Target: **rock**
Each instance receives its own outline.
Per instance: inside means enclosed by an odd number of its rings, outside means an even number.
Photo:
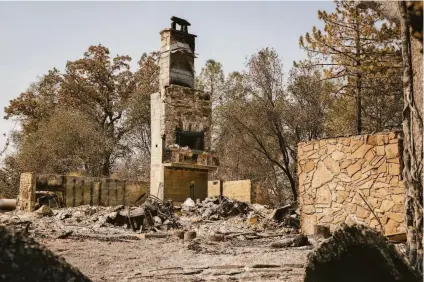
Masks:
[[[388,219],[388,220],[384,227],[384,230],[386,234],[396,233],[397,231],[397,229],[399,225],[400,224],[395,221],[391,219]]]
[[[385,150],[384,146],[377,146],[375,147],[376,151],[376,155],[380,156],[384,156],[385,154]]]
[[[72,235],[73,233],[73,231],[71,230],[69,231],[67,231],[63,232],[57,236],[57,239],[64,239]]]
[[[351,165],[346,168],[347,172],[347,174],[351,177],[357,172],[361,169],[362,162],[360,161],[356,161],[355,163]]]
[[[399,213],[390,212],[386,213],[387,216],[392,219],[399,223],[401,223],[405,221],[405,214],[403,213]]]
[[[342,152],[338,151],[334,151],[331,156],[333,160],[337,161],[342,160],[344,159],[346,155]]]
[[[385,212],[389,211],[395,204],[394,205],[393,201],[383,200],[382,205],[381,203],[380,209],[384,211]]]
[[[316,197],[315,204],[317,204],[330,205],[332,201],[332,194],[330,189],[328,185],[325,185],[317,189],[316,193]]]
[[[188,231],[184,233],[184,241],[190,241],[194,239],[195,237],[196,239],[196,232],[194,231]]]
[[[367,210],[360,206],[357,206],[356,216],[359,218],[365,219],[366,218],[370,215],[370,211]]]
[[[334,176],[332,172],[320,161],[321,162],[318,162],[316,171],[315,172],[312,179],[312,189],[315,189],[332,180]]]
[[[44,205],[39,208],[39,209],[35,211],[36,213],[42,216],[53,216],[54,214],[53,212],[48,206]]]
[[[275,241],[277,242],[272,242],[269,246],[269,247],[274,248],[283,248],[291,246],[293,243],[293,239],[283,239],[285,240]]]
[[[210,241],[219,242],[224,241],[225,237],[223,234],[215,234],[211,235],[208,237]]]
[[[339,162],[334,160],[330,157],[328,157],[323,160],[325,161],[323,161],[327,168],[335,175],[339,174],[340,173],[340,169]]]
[[[343,203],[348,197],[349,196],[349,192],[343,191],[336,191],[336,202],[341,203]]]
[[[352,155],[353,157],[357,159],[362,159],[365,155],[373,146],[372,145],[364,144],[363,143]]]
[[[388,166],[388,172],[390,175],[397,176],[400,174],[400,165],[395,163],[389,163]]]
[[[178,238],[180,239],[184,239],[184,234],[185,232],[181,230],[177,230],[173,232],[173,235]]]
[[[400,194],[401,195],[391,195],[391,197],[394,203],[397,204],[403,204],[405,199],[404,195]]]
[[[305,206],[301,207],[302,212],[306,214],[311,214],[315,213],[315,207],[312,205],[303,205]]]
[[[352,162],[350,159],[346,159],[342,161],[341,160],[340,167],[342,169],[343,169],[349,166]]]
[[[302,234],[298,234],[293,240],[293,246],[295,247],[299,247],[303,246],[310,245],[309,241],[307,236]]]
[[[210,216],[209,219],[210,220],[219,220],[220,219],[218,214],[214,214]]]
[[[390,144],[385,146],[385,151],[387,159],[389,159],[394,158],[399,156],[399,153],[398,144]]]
[[[156,227],[156,225],[161,225],[162,223],[162,221],[160,217],[156,216],[153,217],[154,221]]]
[[[311,160],[307,162],[306,163],[304,167],[304,171],[307,173],[313,170],[315,166],[315,165],[314,161]]]
[[[187,198],[182,205],[182,209],[185,210],[189,210],[194,207],[195,207],[195,203],[191,198]]]
[[[387,241],[381,234],[364,226],[354,225],[350,227],[343,225],[339,229],[335,231],[333,236],[319,245],[313,252],[308,255],[308,261],[306,265],[306,271],[303,282],[337,282],[341,281],[352,282],[357,281],[366,282],[383,281],[388,282],[403,281],[417,282],[420,281],[418,273],[413,269],[409,265],[392,244]]]
[[[325,215],[323,216],[319,219],[320,224],[321,223],[329,223],[333,222],[334,218],[333,216],[329,215]]]
[[[383,161],[381,165],[378,167],[378,171],[376,172],[381,173],[386,173],[387,171],[387,165],[386,161]]]

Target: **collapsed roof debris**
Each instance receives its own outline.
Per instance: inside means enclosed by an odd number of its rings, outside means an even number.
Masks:
[[[245,234],[239,229],[260,232],[267,230],[276,230],[288,233],[297,233],[298,224],[293,219],[297,217],[296,213],[291,209],[284,208],[284,212],[279,209],[273,210],[261,205],[242,202],[224,197],[208,198],[196,204],[190,197],[180,206],[175,206],[171,200],[163,201],[154,196],[150,195],[144,199],[143,203],[137,206],[124,206],[106,207],[85,205],[71,208],[51,208],[44,204],[34,212],[13,211],[0,214],[0,224],[13,227],[17,229],[26,229],[28,233],[36,237],[62,238],[67,237],[96,237],[132,235],[139,233],[172,233],[172,230],[195,231],[201,235],[207,237],[212,234],[206,233],[211,223],[216,222],[221,228],[220,233],[235,238],[234,234]]]

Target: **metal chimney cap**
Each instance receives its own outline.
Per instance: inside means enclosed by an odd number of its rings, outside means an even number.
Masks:
[[[171,16],[171,21],[172,21],[180,25],[185,26],[191,26],[191,25],[187,20],[173,16],[172,18]]]

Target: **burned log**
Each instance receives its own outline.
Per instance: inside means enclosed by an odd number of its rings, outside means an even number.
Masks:
[[[306,267],[305,282],[334,282],[343,281],[347,282],[354,281],[368,282],[379,281],[391,282],[392,281],[406,281],[411,282],[416,281],[420,281],[418,273],[412,268],[391,243],[379,233],[364,226],[358,225],[354,225],[350,227],[346,225],[342,225],[339,229],[335,231],[332,237],[325,241],[314,251],[308,255],[308,261]]]

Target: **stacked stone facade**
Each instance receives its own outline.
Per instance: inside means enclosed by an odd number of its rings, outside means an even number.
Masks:
[[[356,223],[364,224],[376,229],[381,230],[380,222],[386,235],[405,231],[405,214],[404,209],[405,191],[401,175],[401,141],[399,133],[391,132],[372,135],[366,135],[328,139],[299,143],[298,148],[299,203],[300,204],[302,232],[306,234],[314,234],[315,225],[328,226],[332,231],[341,223],[351,224]]]

